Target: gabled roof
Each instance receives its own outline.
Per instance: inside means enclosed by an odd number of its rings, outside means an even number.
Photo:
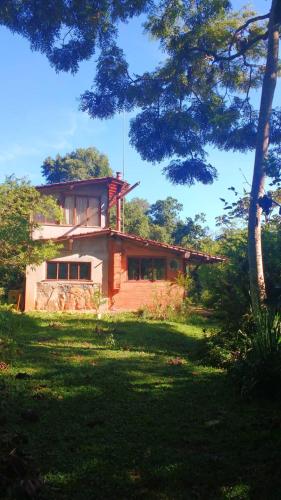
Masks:
[[[124,180],[113,177],[108,176],[108,177],[93,178],[82,180],[75,180],[57,183],[54,183],[36,186],[36,189],[41,190],[48,190],[54,188],[61,188],[73,186],[75,185],[80,186],[96,184],[112,184],[110,183],[116,184],[121,186],[128,185],[128,183]]]
[[[97,238],[103,236],[107,236],[114,237],[142,244],[148,246],[164,249],[180,254],[187,259],[193,258],[199,261],[207,262],[212,263],[225,261],[226,257],[216,256],[203,252],[192,249],[148,239],[138,236],[126,233],[123,233],[113,229],[109,228],[100,230],[86,233],[82,233],[71,235],[59,237],[53,240],[59,242],[61,241],[90,238]]]

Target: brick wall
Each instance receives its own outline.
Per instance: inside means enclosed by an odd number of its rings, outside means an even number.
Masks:
[[[111,288],[110,301],[112,310],[136,310],[145,306],[156,304],[160,301],[168,304],[172,302],[181,302],[184,296],[184,288],[174,283],[179,271],[183,271],[183,260],[180,254],[162,249],[154,249],[150,247],[145,247],[139,244],[123,241],[112,242],[111,247],[111,255],[110,259],[111,265],[110,269],[114,277],[111,284]],[[144,281],[138,280],[134,281],[128,280],[127,265],[128,257],[149,257],[164,258],[166,262],[166,280],[156,281]],[[170,266],[171,260],[178,260],[178,270],[172,270]]]

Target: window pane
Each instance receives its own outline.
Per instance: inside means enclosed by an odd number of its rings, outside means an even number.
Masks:
[[[159,280],[164,280],[166,276],[165,275],[165,259],[154,259],[154,279]]]
[[[140,279],[139,272],[139,259],[133,258],[129,258],[128,261],[128,279],[131,280],[136,280]]]
[[[74,197],[72,196],[66,196],[65,199],[65,223],[68,224],[74,224]]]
[[[56,279],[57,277],[57,263],[54,263],[50,262],[48,263],[47,264],[47,279]]]
[[[82,225],[87,225],[87,211],[88,199],[85,197],[76,197],[76,223]]]
[[[92,226],[98,226],[100,225],[99,208],[99,199],[97,198],[92,198],[92,197],[88,199],[89,204],[88,209],[88,218],[87,225]]]
[[[66,263],[58,263],[59,267],[58,278],[61,279],[68,279],[68,264]]]
[[[77,280],[78,278],[78,264],[76,263],[70,263],[70,279]]]
[[[90,280],[91,278],[91,267],[90,263],[81,263],[80,265],[79,263],[80,269],[80,279],[83,280]]]
[[[151,259],[141,259],[141,279],[146,280],[153,280],[153,260]]]

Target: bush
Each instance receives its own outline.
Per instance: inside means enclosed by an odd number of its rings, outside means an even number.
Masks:
[[[17,348],[17,343],[14,339],[12,333],[19,333],[22,329],[22,314],[14,311],[12,305],[0,305],[0,361],[4,367],[5,362],[10,362],[10,359],[14,357],[14,353]]]
[[[13,305],[7,305],[3,304],[5,305],[0,305],[0,333],[10,335],[11,333],[20,331],[22,328],[22,314],[15,311]]]
[[[253,395],[267,397],[281,397],[281,318],[279,314],[275,314],[267,310],[261,311],[256,321],[256,326],[254,335],[250,338],[250,346],[245,355],[236,361],[231,369],[231,373],[239,386],[242,396],[249,396]]]
[[[247,316],[244,320],[245,330],[238,330],[227,328],[222,328],[218,330],[205,331],[203,343],[200,350],[201,360],[204,363],[210,364],[213,366],[223,368],[230,368],[237,360],[242,358],[250,347],[251,340],[250,339],[252,332],[252,320],[248,320]]]
[[[183,317],[183,312],[186,307],[186,303],[182,299],[182,290],[175,284],[176,286],[168,284],[163,290],[158,290],[157,287],[154,291],[152,303],[146,304],[137,311],[137,316],[144,319],[176,321]]]

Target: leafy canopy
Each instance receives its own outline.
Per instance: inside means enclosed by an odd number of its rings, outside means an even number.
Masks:
[[[5,182],[0,185],[0,264],[1,272],[5,269],[13,269],[19,271],[23,271],[27,265],[37,265],[48,259],[52,258],[57,254],[58,248],[54,243],[45,241],[32,239],[32,233],[39,226],[35,221],[35,214],[54,217],[59,220],[60,218],[60,210],[55,200],[51,197],[43,196],[33,187],[26,181],[13,178],[7,178]]]
[[[112,175],[112,171],[109,165],[109,161],[106,155],[102,154],[95,148],[90,147],[88,148],[79,148],[74,151],[63,156],[57,155],[55,159],[49,157],[44,160],[42,167],[42,173],[49,184],[69,181],[74,180],[81,180],[91,178],[111,176]]]
[[[224,0],[201,0],[195,1],[165,0],[153,6],[145,26],[146,32],[160,42],[165,59],[155,70],[138,75],[131,75],[123,52],[114,42],[100,53],[93,90],[85,92],[81,99],[81,108],[93,117],[108,118],[123,109],[130,111],[135,108],[139,111],[131,121],[130,139],[145,161],[158,162],[167,159],[171,160],[164,170],[167,176],[175,183],[192,184],[196,181],[211,183],[217,176],[216,169],[207,161],[207,148],[211,147],[242,152],[255,149],[257,133],[258,113],[252,102],[253,92],[261,86],[267,47],[267,27],[268,13],[257,17],[250,9],[232,10],[231,2]],[[270,140],[273,150],[278,147],[281,137],[281,113],[278,108],[272,112]]]
[[[125,204],[125,232],[158,241],[180,245],[193,246],[199,247],[205,240],[208,234],[208,227],[201,225],[206,223],[204,214],[196,214],[193,218],[189,217],[184,220],[180,217],[180,213],[184,207],[170,196],[163,200],[158,200],[153,204],[150,205],[146,199],[134,198]]]
[[[144,160],[155,162],[170,160],[164,171],[172,182],[190,185],[197,181],[207,184],[213,182],[217,175],[215,167],[208,162],[207,153],[208,147],[216,147],[226,150],[242,151],[253,150],[256,144],[258,114],[252,101],[253,94],[261,85],[264,72],[264,62],[267,51],[268,25],[269,12],[258,15],[247,7],[237,11],[229,0],[139,0],[107,2],[103,0],[99,2],[58,0],[47,2],[43,0],[2,0],[0,7],[0,23],[29,39],[32,48],[45,54],[57,71],[77,72],[81,61],[91,58],[98,51],[96,71],[92,90],[87,90],[81,97],[81,108],[94,118],[108,118],[123,110],[130,111],[137,109],[137,116],[131,120],[130,140]],[[163,55],[162,62],[152,71],[141,74],[131,74],[124,52],[118,45],[118,29],[121,23],[141,14],[146,14],[145,29],[147,34],[159,42]],[[272,112],[270,139],[273,154],[277,154],[281,136],[281,114],[279,108]],[[275,10],[276,21],[280,22],[280,0],[277,0]]]

